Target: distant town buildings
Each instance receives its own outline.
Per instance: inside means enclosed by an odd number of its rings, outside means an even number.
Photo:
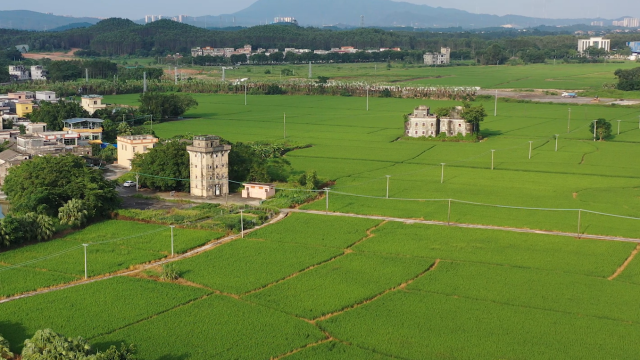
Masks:
[[[209,56],[230,57],[233,55],[243,54],[249,56],[253,54],[264,54],[268,56],[281,50],[277,49],[265,49],[259,48],[253,52],[251,45],[246,45],[242,48],[237,49],[231,48],[226,48],[200,47],[192,48],[191,53],[192,57],[203,56]],[[313,50],[313,54],[324,55],[332,53],[345,54],[350,54],[364,51],[351,46],[343,46],[339,48],[333,48],[330,50]],[[303,54],[312,52],[312,49],[285,48],[283,52],[285,53]],[[378,50],[366,50],[366,52],[401,51],[399,47],[393,48],[381,48]]]
[[[146,24],[163,19],[163,15],[145,15],[145,22]],[[174,21],[182,23],[187,20],[188,16],[186,15],[177,15],[179,16],[164,18]]]
[[[603,49],[608,52],[610,49],[610,39],[604,39],[601,37],[593,37],[589,39],[582,39],[578,40],[578,51],[581,55],[588,49],[592,47],[599,49]]]
[[[426,106],[422,105],[414,109],[413,114],[410,114],[405,124],[405,135],[412,137],[435,137],[442,133],[448,136],[455,136],[459,134],[465,136],[473,132],[473,125],[466,122],[461,116],[463,108],[459,106],[450,112],[450,115],[446,117],[440,117],[430,113],[430,108]]]
[[[636,55],[640,55],[640,41],[635,41],[637,42],[627,42],[626,45],[630,47],[632,53]]]
[[[627,27],[634,28],[639,28],[640,26],[640,19],[638,18],[632,18],[628,17],[618,21],[613,21],[613,26]]]
[[[423,56],[425,65],[446,65],[450,64],[450,56],[451,50],[447,47],[442,47],[440,53],[427,53]]]
[[[589,25],[594,26],[598,26],[602,27],[604,26],[604,22],[602,21],[594,21]]]
[[[276,17],[275,16],[273,24],[285,23],[298,25],[298,21],[295,18],[291,17]]]

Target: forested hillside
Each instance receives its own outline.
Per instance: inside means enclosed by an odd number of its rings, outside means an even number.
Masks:
[[[102,55],[120,55],[159,56],[177,52],[188,53],[192,47],[200,46],[227,47],[241,47],[247,43],[256,48],[280,48],[291,47],[315,49],[329,49],[333,47],[352,46],[361,49],[378,49],[382,47],[400,47],[404,50],[422,50],[437,51],[442,46],[449,46],[454,52],[465,51],[471,53],[486,49],[494,43],[500,46],[506,53],[511,55],[524,50],[543,50],[554,53],[556,57],[572,56],[578,40],[574,35],[558,35],[545,32],[529,31],[505,31],[481,33],[464,32],[450,33],[403,31],[388,31],[370,28],[337,31],[281,25],[258,26],[235,31],[209,30],[167,20],[163,20],[140,26],[129,20],[113,18],[101,21],[94,26],[58,32],[38,32],[11,30],[0,30],[0,47],[6,48],[19,44],[29,44],[33,51],[67,50],[73,48],[92,50]],[[612,48],[625,48],[625,42],[637,40],[637,36],[630,34],[610,35]]]

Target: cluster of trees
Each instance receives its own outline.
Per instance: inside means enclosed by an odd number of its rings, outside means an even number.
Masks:
[[[618,79],[617,89],[625,91],[629,91],[640,90],[640,67],[637,68],[626,70],[619,69],[615,71],[615,75]]]
[[[25,341],[23,349],[20,355],[16,355],[10,351],[9,342],[0,335],[0,359],[13,360],[11,359],[34,360],[58,360],[62,359],[85,360],[135,360],[136,346],[122,344],[119,349],[113,345],[104,352],[99,351],[93,352],[90,343],[81,337],[73,338],[69,338],[50,329],[37,330],[33,337]]]
[[[165,94],[157,92],[148,92],[140,95],[140,105],[139,109],[146,114],[153,115],[154,118],[159,120],[171,117],[178,117],[184,114],[190,109],[198,106],[197,101],[192,96],[185,94]]]
[[[10,77],[8,69],[8,65],[14,62],[23,60],[22,53],[13,47],[11,47],[5,50],[0,50],[0,83],[9,81]]]
[[[590,123],[589,130],[591,134],[595,134],[599,139],[601,141],[611,136],[612,126],[610,122],[603,118],[598,118],[598,119]],[[595,126],[595,132],[593,131]]]
[[[0,49],[19,43],[29,44],[33,50],[46,50],[80,48],[84,50],[78,55],[87,56],[133,55],[144,57],[153,57],[176,53],[189,54],[191,48],[199,46],[228,47],[238,48],[248,43],[260,48],[280,48],[293,47],[315,49],[328,49],[347,45],[362,49],[374,49],[396,47],[409,50],[438,51],[443,46],[451,47],[453,58],[480,59],[483,52],[488,50],[491,45],[496,44],[510,57],[542,50],[546,58],[576,57],[577,36],[534,30],[525,32],[515,31],[458,32],[404,31],[397,29],[392,31],[370,28],[347,30],[330,30],[277,25],[258,26],[232,31],[209,30],[167,20],[163,20],[140,26],[126,19],[106,19],[91,27],[57,32],[47,32],[0,30]],[[610,34],[612,49],[626,49],[626,42],[636,40],[634,34]],[[526,57],[537,59],[543,53],[532,53]]]
[[[144,154],[136,154],[132,162],[132,171],[152,176],[141,175],[139,182],[142,186],[163,191],[189,191],[189,180],[180,180],[190,178],[190,164],[188,154],[186,150],[188,143],[182,139],[177,138],[159,144],[148,152]],[[291,150],[293,146],[286,144],[246,143],[239,142],[234,144],[222,139],[221,143],[230,144],[232,148],[229,157],[229,178],[237,182],[254,181],[263,182],[288,181],[292,174],[291,164],[282,156],[287,152]],[[232,182],[231,187],[238,186]]]
[[[120,199],[115,189],[115,182],[104,179],[100,171],[87,167],[83,158],[73,155],[65,155],[56,157],[50,156],[37,157],[16,167],[11,167],[4,183],[3,189],[12,205],[11,212],[0,224],[1,245],[9,246],[29,241],[42,241],[52,237],[57,222],[74,227],[79,226],[92,219],[106,216],[120,206]]]
[[[64,120],[75,118],[86,118],[90,117],[88,112],[81,107],[79,103],[71,101],[64,101],[62,100],[56,103],[43,102],[31,113],[26,116],[33,122],[43,122],[47,124],[47,130],[52,131],[59,131],[63,129],[64,125]]]
[[[52,81],[74,81],[78,79],[83,78],[88,74],[89,78],[94,79],[106,79],[111,80],[115,77],[118,81],[137,80],[142,80],[144,76],[143,73],[147,72],[147,79],[152,80],[160,79],[163,75],[163,70],[158,68],[133,67],[133,68],[120,66],[106,59],[77,60],[67,61],[52,61],[48,59],[44,59],[37,62],[46,67],[49,73],[48,79]]]

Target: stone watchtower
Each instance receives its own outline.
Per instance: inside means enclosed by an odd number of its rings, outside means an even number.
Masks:
[[[192,145],[187,147],[190,160],[190,192],[192,196],[206,197],[221,196],[225,195],[229,193],[228,162],[228,155],[231,149],[231,145],[220,145],[220,137],[208,135],[206,136],[195,136]]]

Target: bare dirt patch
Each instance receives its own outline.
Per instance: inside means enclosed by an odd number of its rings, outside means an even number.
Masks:
[[[73,48],[67,52],[48,52],[30,53],[26,53],[22,55],[28,59],[40,60],[41,59],[48,58],[52,60],[74,60],[79,58],[74,56],[74,52],[81,49],[77,48]]]
[[[629,264],[634,258],[640,250],[640,243],[632,252],[630,255],[621,266],[617,269],[615,273],[608,278],[608,280],[613,280],[623,272]]]

